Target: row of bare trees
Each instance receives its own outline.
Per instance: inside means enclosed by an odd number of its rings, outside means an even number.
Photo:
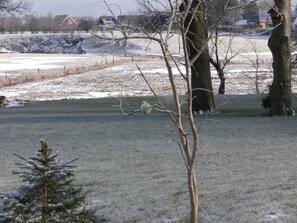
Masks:
[[[9,0],[0,0],[0,15],[1,17],[5,15],[5,14],[22,13],[26,11],[30,10],[30,8],[32,4],[32,2],[27,0],[19,0],[15,1]]]
[[[53,32],[60,31],[60,29],[54,21],[54,17],[51,13],[45,16],[37,16],[33,14],[28,14],[34,2],[30,0],[0,0],[0,32],[18,33],[21,32],[29,31],[32,33],[41,31],[44,32]],[[88,31],[95,27],[95,19],[91,17],[81,17],[77,19],[77,30]],[[26,13],[28,15],[21,16],[19,15]],[[72,29],[67,31],[73,31]]]
[[[47,16],[36,16],[32,14],[31,15],[19,16],[6,16],[2,23],[0,26],[0,32],[16,33],[29,32],[33,33],[40,32],[58,32],[62,30],[56,23],[52,14],[48,14]],[[77,23],[76,30],[85,31],[87,32],[92,29],[96,27],[95,19],[91,17],[80,17],[76,19]],[[63,31],[69,31],[67,32],[73,31],[73,28],[66,30],[68,29],[63,28]]]

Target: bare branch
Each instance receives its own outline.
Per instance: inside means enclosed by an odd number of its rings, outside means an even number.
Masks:
[[[22,13],[30,10],[32,3],[31,1],[21,0],[16,1],[8,0],[1,0],[0,3],[0,15],[9,14],[19,13],[20,14]]]
[[[120,98],[118,98],[118,99],[120,103],[119,105],[113,105],[119,107],[122,113],[127,116],[134,115],[134,114],[139,112],[142,110],[138,109],[137,110],[133,109],[130,105],[127,105],[130,111],[128,112],[127,113],[123,107],[123,100]]]
[[[173,134],[173,130],[171,133],[171,137],[176,144],[177,144],[179,148],[183,159],[186,167],[187,166],[188,166],[187,160],[185,155],[184,152],[183,146],[181,145],[180,140],[176,139]]]

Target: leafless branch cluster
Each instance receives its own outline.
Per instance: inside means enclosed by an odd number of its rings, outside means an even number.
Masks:
[[[32,4],[33,3],[29,0],[20,0],[16,1],[8,0],[0,0],[0,15],[10,14],[17,13],[21,13],[29,10]]]
[[[110,38],[110,40],[143,39],[154,41],[159,45],[167,71],[167,74],[172,91],[172,95],[174,103],[174,108],[170,110],[165,107],[138,65],[137,68],[144,81],[146,82],[156,101],[150,108],[166,113],[177,129],[172,135],[173,139],[179,147],[186,166],[191,207],[191,217],[190,222],[195,223],[198,221],[198,197],[196,175],[196,164],[198,155],[199,143],[199,132],[207,116],[203,120],[201,125],[197,125],[193,112],[193,102],[196,96],[193,97],[193,92],[198,90],[212,94],[212,88],[197,87],[193,87],[192,82],[192,77],[198,74],[193,74],[196,68],[194,67],[201,55],[206,53],[209,57],[208,47],[208,43],[211,37],[207,37],[207,31],[205,7],[204,1],[192,0],[185,0],[179,1],[175,0],[159,1],[161,0],[147,1],[138,1],[147,9],[148,23],[153,29],[138,28],[139,34],[129,36],[125,30],[119,30],[123,36],[116,38]],[[179,31],[182,61],[177,59],[172,53],[169,47],[169,40],[174,34],[173,30],[177,27]],[[134,109],[120,100],[120,108],[125,115],[132,115],[141,111],[141,108]],[[185,99],[181,98],[178,91],[177,74],[182,78],[185,91]],[[193,29],[193,22],[197,22],[198,20],[202,21],[200,29],[204,34],[199,33],[199,29]],[[184,113],[181,106],[185,105],[187,113]],[[219,18],[213,26],[217,27],[219,23]],[[97,38],[106,39],[106,37],[95,35]],[[174,74],[173,69],[177,69],[180,73]],[[206,62],[209,64],[209,58]],[[105,0],[104,3],[108,6]]]

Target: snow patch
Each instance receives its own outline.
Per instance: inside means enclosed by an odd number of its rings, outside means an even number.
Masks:
[[[267,220],[276,220],[282,217],[287,216],[285,214],[281,213],[270,212],[267,217]]]
[[[13,56],[8,59],[0,59],[0,71],[15,71],[19,70],[46,69],[63,68],[63,63],[65,62],[69,62],[77,60],[84,58],[85,57],[67,56],[61,56],[57,57],[47,54],[41,56],[40,55],[36,56]],[[0,73],[0,75],[7,75],[9,74]]]
[[[9,105],[6,106],[6,108],[11,107],[19,107],[23,106],[28,102],[16,100],[12,100],[14,101],[9,101]]]
[[[273,53],[269,52],[248,52],[246,53],[241,53],[241,55],[267,55],[269,56]]]
[[[33,69],[48,69],[59,68],[63,66],[57,65],[47,65],[36,63],[35,63],[31,61],[30,63],[16,63],[1,65],[0,70],[1,71],[9,71],[16,70]]]
[[[89,95],[90,96],[96,98],[102,98],[106,97],[119,96],[119,92],[97,92],[93,91],[88,93]]]

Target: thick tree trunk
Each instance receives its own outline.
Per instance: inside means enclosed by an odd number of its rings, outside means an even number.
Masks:
[[[208,45],[207,43],[208,39],[208,33],[206,17],[205,12],[205,6],[204,1],[194,0],[193,1],[190,11],[183,24],[183,29],[188,30],[185,35],[189,54],[189,59],[194,62],[191,66],[192,84],[193,111],[200,111],[211,111],[215,109],[215,105],[211,78],[210,65],[210,61]]]
[[[273,57],[273,82],[270,88],[271,107],[270,112],[271,115],[276,115],[281,116],[292,115],[293,111],[291,101],[291,77],[292,73],[291,60],[291,41],[290,37],[291,29],[291,23],[290,19],[291,13],[291,0],[275,0],[275,8],[271,9],[269,12],[272,19],[274,28],[271,36],[269,40],[268,45],[272,53]]]

